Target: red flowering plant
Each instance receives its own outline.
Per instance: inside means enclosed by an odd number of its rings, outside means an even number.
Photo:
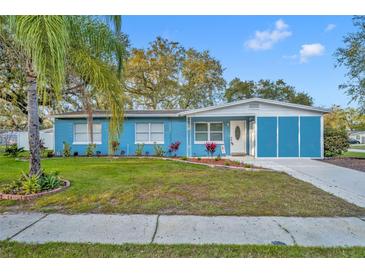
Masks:
[[[175,143],[171,143],[169,146],[169,150],[167,151],[171,154],[174,154],[174,157],[176,157],[176,153],[178,150],[181,143],[180,141],[176,141]]]
[[[217,144],[213,142],[208,142],[205,144],[206,150],[206,151],[208,154],[208,156],[209,154],[212,158],[216,150],[217,146]]]

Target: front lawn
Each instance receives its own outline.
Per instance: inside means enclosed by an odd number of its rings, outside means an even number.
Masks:
[[[362,158],[365,158],[365,149],[364,152],[354,152],[348,151],[342,154],[341,156],[344,157]]]
[[[351,143],[350,148],[355,149],[363,149],[365,153],[365,145],[363,144],[352,144]]]
[[[43,159],[42,164],[47,171],[59,170],[61,175],[71,181],[71,187],[60,193],[44,196],[30,202],[12,201],[0,201],[0,211],[25,211],[29,210],[47,212],[80,213],[126,213],[171,214],[220,215],[281,216],[354,216],[365,215],[365,208],[358,207],[319,189],[309,184],[293,178],[283,173],[264,171],[248,171],[220,169],[186,163],[162,160],[139,158],[83,158],[59,158]],[[22,170],[27,170],[28,162],[0,156],[0,186],[17,178]]]
[[[127,244],[121,245],[99,244],[56,243],[38,244],[28,244],[4,241],[0,242],[0,257],[23,258],[55,258],[64,257],[73,258],[77,257],[96,258],[109,258],[113,257],[126,258],[177,258],[181,257],[202,258],[266,258],[278,257],[285,258],[299,258],[303,257],[312,258],[316,257],[321,258],[365,258],[365,247],[356,247],[346,248],[342,247],[332,248],[288,246],[256,245],[163,245],[151,244],[147,245]]]

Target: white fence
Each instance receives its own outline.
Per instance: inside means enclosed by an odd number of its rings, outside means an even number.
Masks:
[[[45,131],[40,131],[40,139],[44,142],[44,146],[48,149],[53,149],[54,147],[54,135],[53,130],[43,130]],[[18,132],[17,139],[17,143],[18,147],[22,147],[26,150],[30,150],[29,149],[28,132]]]

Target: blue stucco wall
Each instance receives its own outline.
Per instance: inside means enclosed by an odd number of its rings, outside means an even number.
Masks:
[[[257,156],[260,157],[277,157],[277,117],[257,117]]]
[[[178,156],[184,156],[186,153],[186,127],[185,118],[126,118],[124,121],[122,130],[119,139],[120,147],[115,154],[120,154],[122,149],[126,155],[135,155],[136,146],[135,141],[135,124],[139,122],[164,122],[164,141],[163,148],[167,153],[169,145],[173,142],[180,141],[181,143],[180,147],[177,153]],[[86,151],[87,145],[73,144],[73,132],[74,124],[79,123],[86,123],[86,119],[55,119],[55,151],[57,155],[61,155],[63,150],[63,142],[66,142],[71,145],[72,153],[76,151],[81,155],[84,155]],[[96,117],[93,121],[102,123],[102,145],[97,145],[95,151],[99,151],[104,155],[108,154],[108,127],[109,123],[108,119],[98,119]],[[144,154],[154,155],[153,144],[144,144]]]
[[[310,117],[300,117],[300,132],[301,136],[300,141],[300,157],[321,157],[321,125],[320,116],[312,116]]]
[[[304,116],[302,117],[257,117],[257,157],[321,157],[321,116]],[[185,156],[188,150],[189,156],[207,156],[205,149],[205,144],[194,144],[195,132],[194,122],[222,122],[224,127],[224,144],[226,154],[221,154],[221,144],[218,145],[215,155],[222,155],[220,156],[230,155],[230,121],[235,120],[246,120],[247,129],[246,130],[246,151],[250,152],[249,141],[249,121],[255,117],[206,117],[192,118],[191,125],[191,130],[187,132],[186,117],[167,117],[165,118],[125,118],[122,130],[119,140],[121,145],[116,154],[120,154],[122,150],[128,155],[135,155],[136,146],[135,141],[135,125],[139,122],[150,122],[148,123],[160,122],[164,123],[164,141],[163,148],[167,153],[169,145],[173,142],[180,141],[181,145],[177,153],[178,156]],[[55,120],[55,151],[57,155],[61,155],[63,150],[63,142],[67,142],[71,145],[72,153],[77,151],[81,155],[85,154],[87,145],[81,145],[73,144],[73,134],[74,124],[79,123],[86,123],[86,119],[65,119],[59,118]],[[93,121],[102,123],[102,144],[96,146],[96,151],[100,151],[104,155],[108,154],[108,132],[109,120],[105,118],[95,118]],[[145,144],[144,149],[144,154],[154,155],[153,144]],[[300,119],[300,144],[298,144],[298,119]],[[187,148],[186,137],[188,134],[190,149]],[[277,152],[277,126],[279,134],[278,137],[279,149]]]
[[[215,155],[222,155],[220,156],[230,155],[230,121],[235,120],[246,120],[246,152],[249,152],[249,120],[255,118],[251,117],[198,117],[192,118],[191,125],[190,138],[189,144],[191,144],[191,151],[189,151],[189,156],[208,156],[208,155],[205,149],[205,144],[195,144],[194,140],[195,138],[195,128],[194,123],[199,122],[222,122],[224,127],[223,131],[223,135],[225,150],[226,153],[224,154],[221,153],[221,146],[224,144],[217,144],[217,147]]]
[[[73,136],[74,124],[79,123],[86,123],[86,119],[55,119],[55,123],[54,127],[55,131],[55,151],[56,155],[62,155],[63,149],[63,141],[71,145],[71,149],[72,153],[77,152],[81,155],[84,155],[86,151],[87,145],[79,145],[73,144]],[[108,120],[95,118],[93,122],[102,124],[102,145],[96,145],[95,151],[99,151],[103,154],[108,154],[108,128],[109,124]]]
[[[298,117],[279,117],[279,157],[298,157],[299,155],[299,136]]]
[[[176,155],[180,156],[184,156],[186,153],[186,127],[185,118],[169,118],[127,118],[124,120],[123,127],[119,140],[120,140],[120,150],[124,150],[127,155],[135,155],[135,151],[137,146],[135,143],[135,123],[141,123],[146,122],[153,123],[155,122],[164,123],[164,144],[161,145],[167,153],[169,145],[173,142],[180,141],[181,143]],[[144,154],[154,155],[154,144],[144,144]]]

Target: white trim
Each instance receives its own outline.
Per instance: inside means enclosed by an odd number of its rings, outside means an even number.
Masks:
[[[194,144],[205,144],[208,142],[213,142],[217,144],[224,144],[224,122],[222,121],[195,121],[194,124]],[[207,134],[208,140],[204,141],[196,141],[196,124],[199,123],[207,123]],[[210,135],[211,131],[210,128],[210,124],[215,124],[213,123],[218,123],[222,124],[222,130],[221,132],[215,131],[212,132],[217,133],[222,133],[222,141],[211,141],[210,139]],[[199,130],[198,132],[200,132]]]
[[[92,143],[89,142],[73,142],[72,145],[88,145]],[[101,145],[103,143],[101,142],[94,142],[93,144],[97,145]]]
[[[249,99],[241,100],[234,102],[223,104],[220,105],[207,107],[178,113],[178,116],[181,116],[193,114],[206,111],[229,107],[252,102],[259,102],[276,105],[284,106],[292,108],[307,110],[317,112],[323,113],[327,113],[328,111],[327,109],[296,104],[277,101],[273,100],[258,98],[251,98]]]
[[[135,144],[164,144],[165,136],[164,122],[136,122],[134,123],[135,133]],[[148,137],[149,141],[137,141],[137,129],[136,125],[138,124],[148,124],[148,132],[142,132],[148,134]],[[151,141],[151,134],[153,133],[162,133],[163,137],[163,141]],[[162,132],[152,132],[151,129],[151,124],[162,124]]]
[[[321,129],[320,127],[321,133],[321,137],[320,135],[321,141],[320,145],[321,147],[321,158],[324,158],[324,120],[323,116],[321,116],[320,120],[321,126],[320,124]]]
[[[190,145],[189,144],[190,155],[189,153],[190,157],[193,155],[192,150],[192,131],[193,133],[192,128],[192,119],[190,116],[189,121],[189,126],[190,130],[189,139],[189,143]]]
[[[301,117],[299,114],[298,119],[298,157],[301,157],[301,132],[300,128],[301,124],[300,123]]]
[[[276,121],[277,119],[276,124],[277,122],[276,135],[276,158],[279,158],[279,116],[276,116]]]
[[[186,117],[186,157],[189,157],[188,152],[188,133],[189,135],[188,130],[189,130],[188,117]]]
[[[124,117],[167,117],[179,117],[178,113],[174,113],[176,114],[124,114]],[[60,118],[64,119],[71,118],[87,118],[87,114],[69,114],[65,113],[67,114],[56,114],[51,116],[54,118]],[[107,118],[112,116],[109,114],[94,114],[93,117],[96,118]]]
[[[254,157],[257,158],[258,158],[257,150],[258,146],[258,141],[257,128],[258,130],[257,122],[257,118],[259,117],[255,116],[255,126],[254,124],[255,128],[255,150]]]

